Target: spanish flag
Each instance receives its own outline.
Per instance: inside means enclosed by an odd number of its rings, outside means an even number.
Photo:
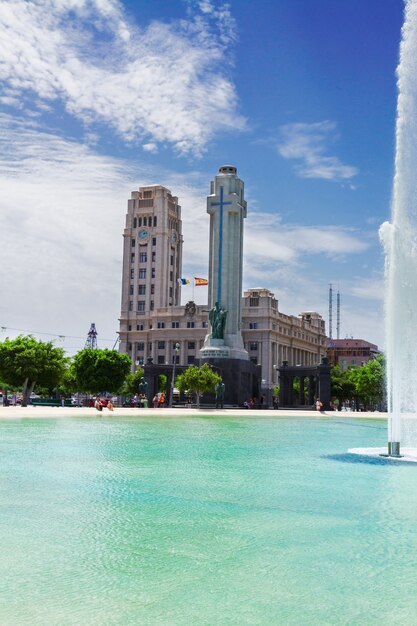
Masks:
[[[198,277],[194,277],[194,282],[195,286],[204,286],[208,285],[208,280],[203,278]]]

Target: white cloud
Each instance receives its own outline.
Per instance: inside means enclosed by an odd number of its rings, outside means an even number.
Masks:
[[[368,248],[368,244],[364,241],[363,232],[360,237],[355,231],[342,226],[322,225],[308,227],[304,226],[283,224],[279,215],[268,213],[256,213],[249,214],[245,231],[245,247],[251,251],[251,258],[263,259],[267,262],[276,262],[295,263],[301,256],[305,257],[312,254],[322,254],[331,258],[339,258],[344,255],[363,252]]]
[[[0,266],[3,272],[3,297],[0,301],[0,325],[36,331],[42,330],[67,335],[86,335],[91,321],[97,324],[99,339],[116,337],[120,307],[122,240],[127,201],[131,191],[142,185],[155,183],[167,186],[179,199],[182,209],[184,242],[183,275],[190,278],[196,275],[207,277],[209,217],[206,211],[206,196],[209,191],[209,175],[194,170],[183,174],[97,154],[92,146],[84,145],[41,130],[37,122],[0,115],[0,231],[3,235],[0,250]],[[367,245],[354,231],[334,226],[308,227],[284,224],[278,216],[251,210],[245,224],[244,263],[244,287],[263,285],[275,292],[285,312],[296,314],[306,308],[325,313],[326,277],[320,276],[320,285],[316,285],[311,272],[304,273],[305,264],[311,257],[337,259],[340,254],[361,254]],[[206,288],[195,288],[194,297],[200,303],[207,301]],[[183,302],[191,298],[192,287],[183,287]],[[65,347],[80,348],[84,342],[67,340]]]
[[[36,100],[49,104],[58,99],[63,102],[67,111],[88,125],[96,122],[108,125],[127,141],[145,141],[145,145],[169,142],[179,154],[201,154],[210,138],[219,130],[237,131],[245,128],[245,121],[237,112],[237,97],[234,86],[226,74],[230,52],[229,45],[234,38],[235,28],[231,14],[226,6],[217,8],[210,2],[202,3],[202,12],[170,24],[154,21],[146,28],[136,27],[124,13],[121,2],[114,0],[43,0],[37,1],[5,0],[0,5],[0,78],[7,88],[36,104]]]
[[[334,181],[349,179],[357,175],[358,171],[356,167],[342,163],[337,156],[327,156],[328,144],[337,138],[336,123],[329,121],[308,124],[304,123],[298,123],[288,124],[281,127],[281,140],[277,147],[279,153],[283,158],[297,161],[296,171],[299,176],[305,178],[315,178]]]
[[[348,283],[347,288],[349,294],[355,297],[368,300],[383,301],[385,294],[385,286],[383,278],[369,278],[357,277],[350,283]]]
[[[68,335],[85,335],[91,322],[96,322],[100,347],[109,347],[116,338],[120,313],[122,246],[122,239],[127,203],[131,191],[145,184],[163,184],[177,194],[183,207],[185,270],[194,276],[197,270],[206,275],[208,252],[208,217],[205,211],[206,178],[196,172],[185,175],[116,158],[98,155],[92,147],[41,130],[36,121],[23,120],[0,114],[0,231],[3,235],[0,250],[0,264],[3,274],[3,296],[0,300],[0,326]],[[63,345],[73,352],[83,346],[83,341],[68,338]],[[17,335],[14,331],[6,330],[7,335]]]
[[[151,153],[155,153],[158,152],[158,147],[156,143],[154,143],[150,142],[152,143],[147,143],[142,146],[144,150]]]

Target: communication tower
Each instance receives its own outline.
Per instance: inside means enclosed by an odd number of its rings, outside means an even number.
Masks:
[[[340,337],[340,292],[338,288],[337,297],[337,327],[336,325],[337,338],[339,341]]]
[[[329,338],[332,339],[332,326],[333,306],[333,288],[331,283],[329,286]]]
[[[88,333],[86,342],[85,344],[85,348],[97,349],[97,333],[98,335],[96,328],[95,323],[91,323],[90,329]]]

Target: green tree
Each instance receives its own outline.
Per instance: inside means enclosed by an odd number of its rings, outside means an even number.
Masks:
[[[54,347],[52,342],[42,342],[31,336],[20,336],[13,340],[7,339],[0,344],[0,378],[11,387],[22,387],[23,391],[22,406],[27,406],[28,400],[37,383],[40,387],[56,387],[61,380],[64,373],[66,360],[63,349]]]
[[[207,393],[214,392],[216,384],[221,381],[221,376],[214,372],[208,364],[204,364],[200,367],[196,366],[191,366],[176,378],[175,385],[180,391],[195,393],[197,408],[200,406],[200,395],[205,392]]]
[[[131,359],[126,354],[121,354],[114,350],[104,349],[95,349],[87,348],[77,353],[74,358],[73,363],[73,368],[78,390],[87,393],[96,393],[101,391],[118,392],[121,388],[129,373],[132,363]]]
[[[352,369],[342,370],[341,366],[338,364],[331,367],[331,396],[333,401],[340,408],[345,401],[352,402],[355,395],[355,385],[352,376]]]
[[[135,373],[131,374],[127,374],[124,385],[121,390],[121,395],[130,396],[138,393],[140,383],[141,379],[144,375],[144,369],[138,369]]]
[[[385,364],[383,355],[379,355],[374,359],[370,360],[367,364],[351,371],[351,378],[354,384],[355,390],[355,394],[357,405],[361,402],[366,410],[370,409],[374,409],[382,403],[385,391]]]

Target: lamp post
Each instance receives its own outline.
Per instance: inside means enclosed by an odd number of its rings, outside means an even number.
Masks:
[[[174,352],[173,363],[172,376],[170,394],[169,403],[169,407],[172,408],[173,398],[174,386],[175,376],[175,372],[177,357],[178,353],[180,349],[180,345],[178,342],[174,344]]]
[[[275,394],[275,388],[278,387],[279,383],[279,370],[278,372],[279,365],[275,364],[273,366],[274,375],[273,378],[273,409],[278,408],[279,398],[279,394],[277,397]]]

